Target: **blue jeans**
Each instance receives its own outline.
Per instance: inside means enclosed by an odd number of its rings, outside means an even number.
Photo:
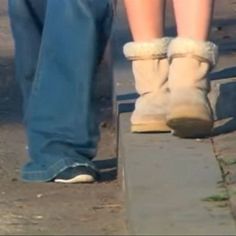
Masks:
[[[91,159],[96,155],[97,144],[99,136],[98,123],[96,117],[95,81],[97,68],[102,57],[111,30],[113,12],[112,1],[106,0],[9,0],[9,11],[15,44],[16,77],[20,84],[24,100],[24,119],[28,141],[30,161],[22,169],[22,180],[27,181],[43,182],[52,180],[59,173],[69,167],[82,166],[88,166],[97,170]]]

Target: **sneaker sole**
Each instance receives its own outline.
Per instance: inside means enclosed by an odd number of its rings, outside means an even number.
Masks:
[[[170,128],[174,130],[174,135],[178,136],[182,138],[203,138],[209,136],[211,133],[213,125],[213,121],[209,120],[205,120],[197,118],[172,118],[174,119],[169,119],[167,123]]]
[[[90,175],[87,175],[83,174],[85,175],[81,175],[75,176],[75,177],[68,180],[59,179],[55,179],[54,182],[57,183],[73,184],[78,183],[91,183],[95,182],[95,181],[94,177]]]

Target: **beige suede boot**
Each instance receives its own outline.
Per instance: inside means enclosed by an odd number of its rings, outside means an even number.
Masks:
[[[167,50],[170,39],[167,37],[148,42],[133,42],[127,43],[124,47],[124,53],[127,58],[132,61],[132,66],[136,89],[140,97],[136,100],[135,109],[131,117],[131,132],[167,132],[171,130],[166,124],[166,115],[168,103],[168,95],[167,82],[169,65],[167,57]]]
[[[177,136],[189,138],[208,136],[211,132],[213,125],[213,121],[212,110],[207,96],[210,89],[210,84],[206,77],[208,73],[216,63],[218,51],[217,46],[211,42],[197,41],[186,38],[176,38],[171,43],[169,47],[168,54],[170,62],[169,79],[168,84],[170,91],[170,96],[169,111],[167,117],[167,123],[174,131]]]

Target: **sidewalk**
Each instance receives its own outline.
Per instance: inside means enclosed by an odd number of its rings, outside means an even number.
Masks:
[[[216,8],[211,37],[220,45],[221,56],[217,68],[211,73],[212,85],[212,91],[210,95],[211,102],[214,107],[215,116],[217,120],[213,137],[209,139],[198,140],[183,140],[168,134],[131,134],[129,128],[129,120],[134,101],[137,96],[134,90],[134,83],[132,77],[130,64],[125,60],[121,53],[123,44],[131,39],[121,4],[119,8],[118,17],[114,39],[116,47],[115,53],[116,57],[115,75],[117,99],[117,108],[119,115],[119,151],[120,173],[123,178],[123,188],[125,197],[129,232],[137,235],[150,234],[167,235],[165,234],[192,235],[235,235],[236,231],[234,215],[236,211],[236,190],[235,186],[236,174],[236,150],[235,146],[236,138],[236,124],[235,120],[236,114],[236,42],[236,1],[216,1]],[[173,18],[167,13],[167,29],[168,35],[174,35]]]

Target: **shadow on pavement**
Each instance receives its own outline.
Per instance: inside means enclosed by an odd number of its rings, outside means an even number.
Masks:
[[[94,162],[96,166],[97,166],[101,173],[100,183],[101,182],[107,182],[115,180],[117,177],[117,158],[113,157],[115,158],[112,158],[104,160],[95,160]]]
[[[9,57],[0,57],[0,123],[21,123],[22,117],[22,113],[21,109],[22,105],[22,99],[19,87],[17,83],[13,78],[14,74],[14,70],[13,67],[14,65],[13,58]]]

